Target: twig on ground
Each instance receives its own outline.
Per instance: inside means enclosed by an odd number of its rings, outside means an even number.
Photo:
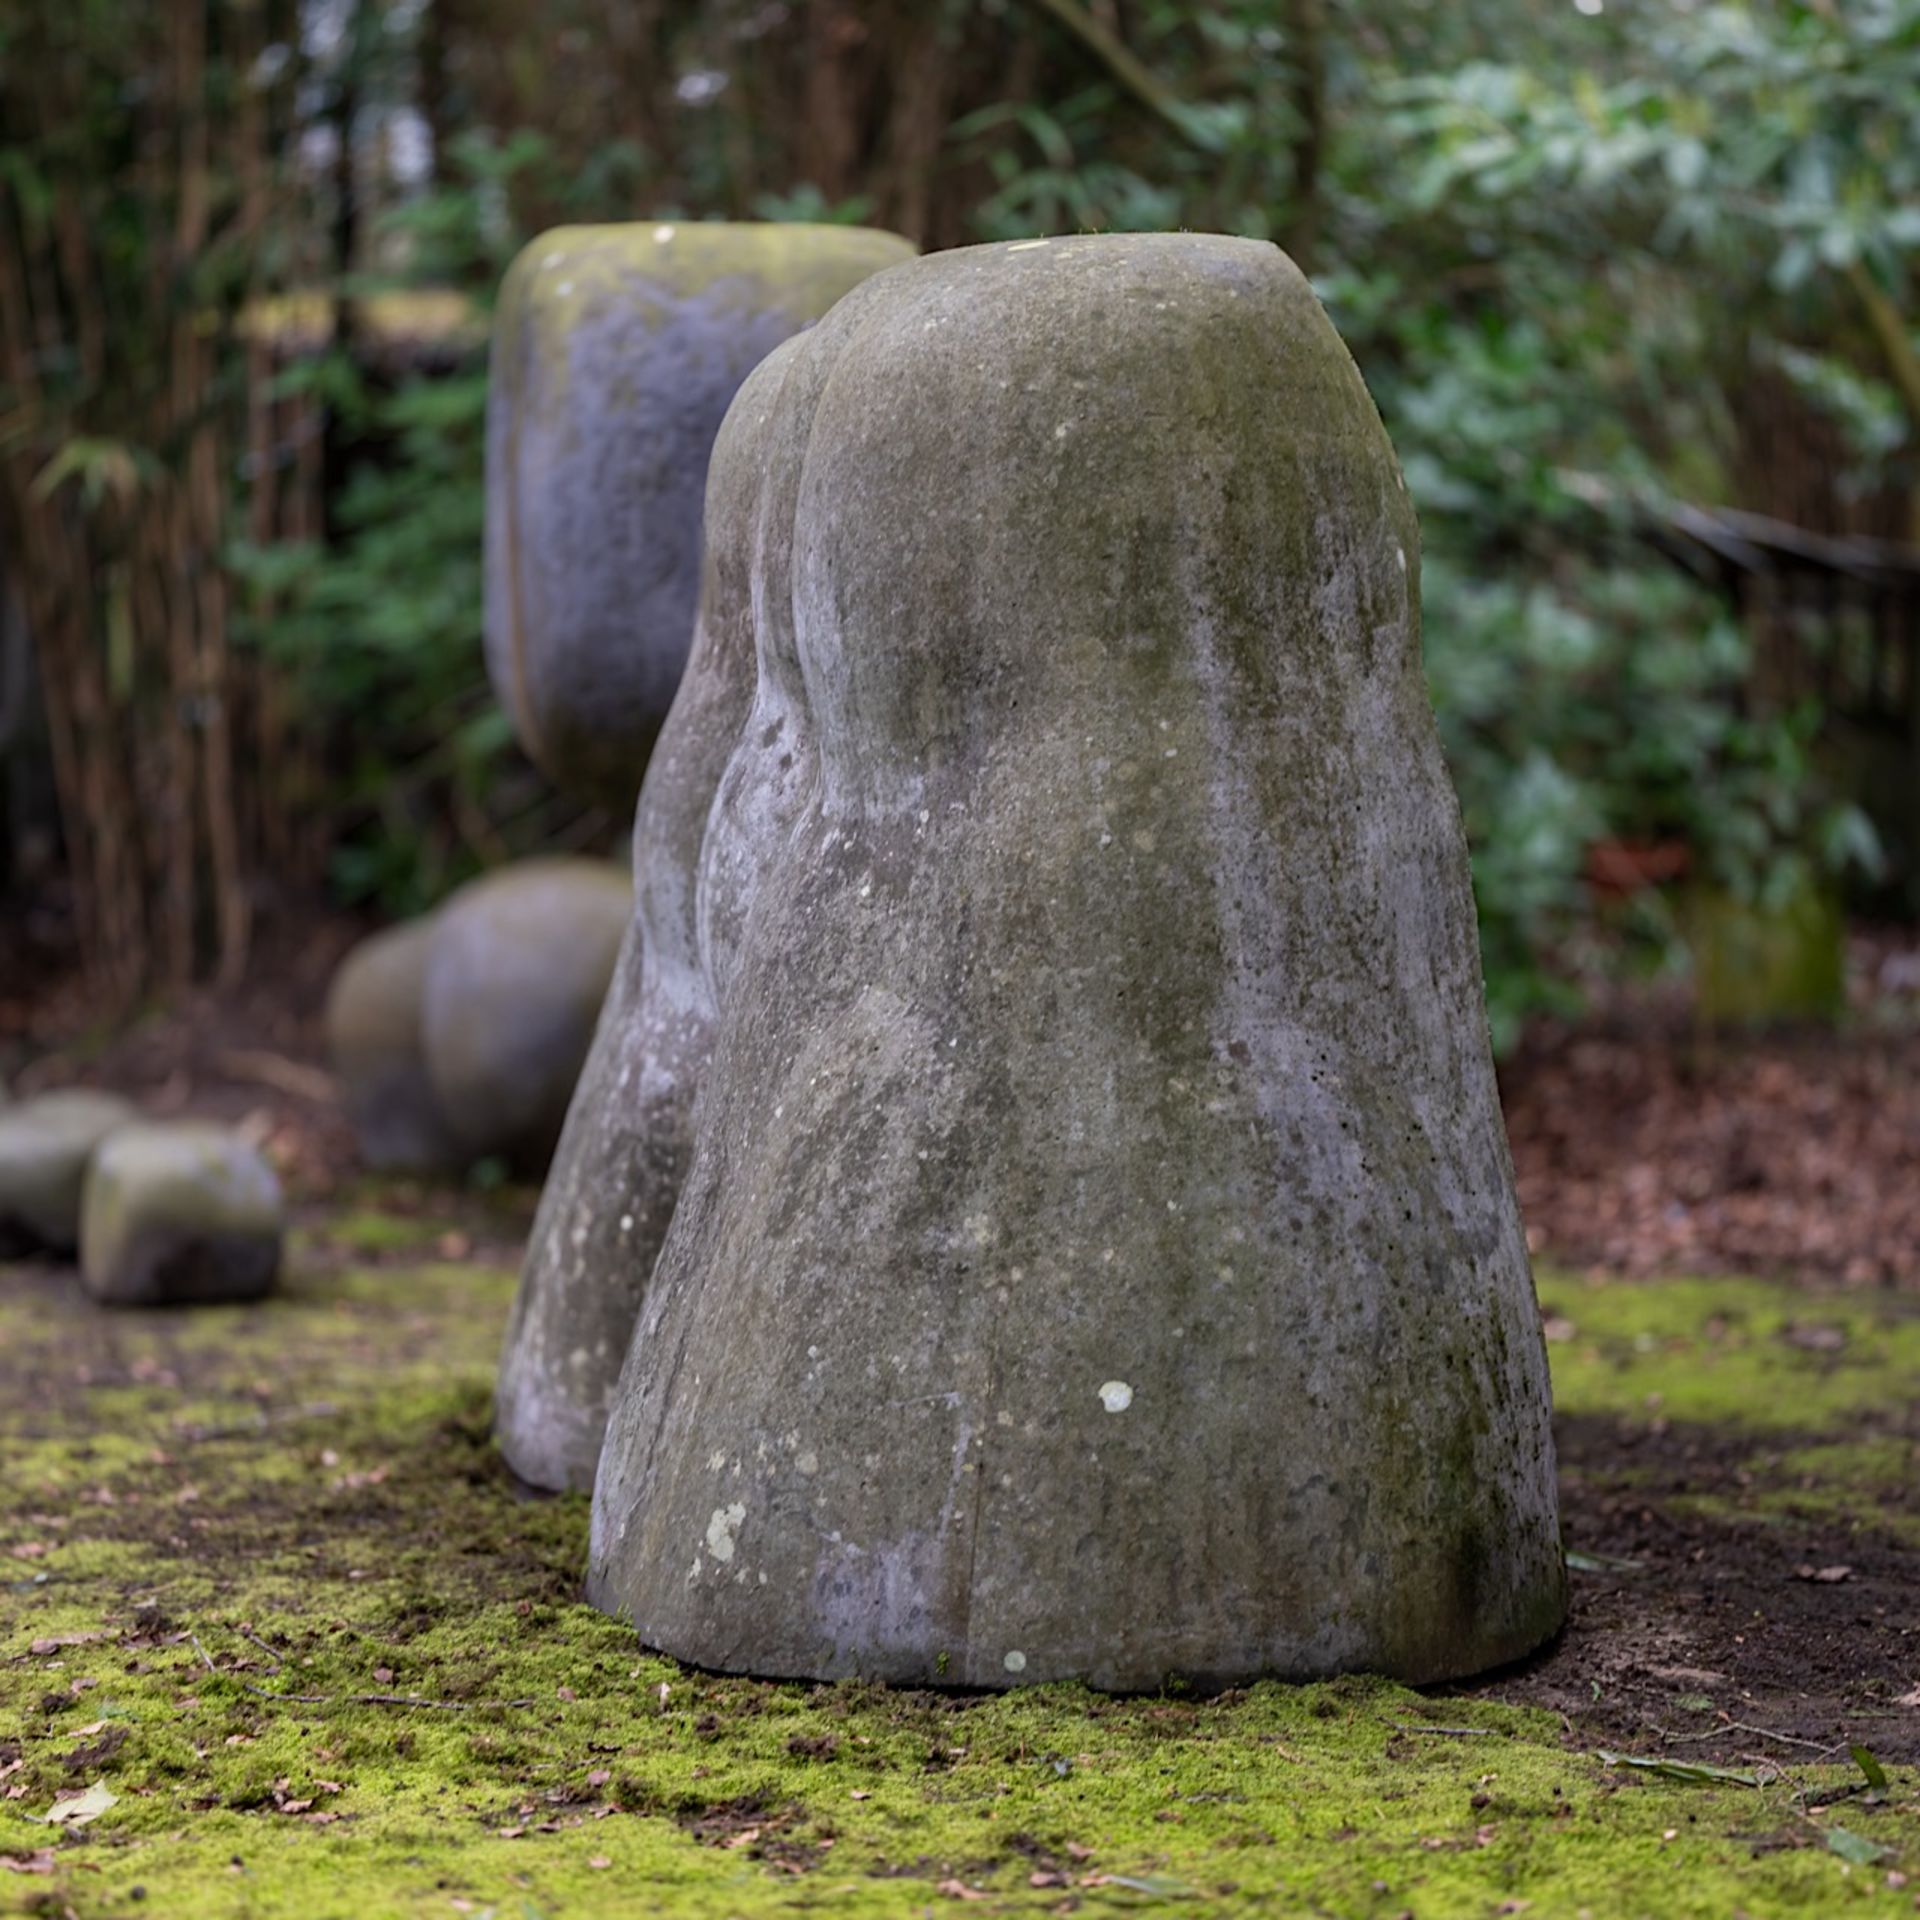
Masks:
[[[266,1642],[243,1625],[236,1625],[233,1630],[268,1656],[277,1668],[283,1664],[283,1658]]]
[[[1701,1732],[1684,1734],[1674,1733],[1655,1725],[1654,1729],[1667,1745],[1695,1744],[1720,1738],[1730,1733],[1739,1732],[1806,1749],[1821,1757],[1828,1757],[1846,1751],[1847,1742],[1827,1745],[1780,1733],[1754,1725],[1723,1718],[1721,1724]]]
[[[299,1421],[334,1416],[340,1411],[338,1404],[331,1402],[315,1402],[273,1413],[261,1413],[252,1420],[211,1427],[182,1427],[173,1437],[179,1444],[194,1444],[229,1438],[259,1436],[277,1426]]]
[[[1499,1737],[1496,1729],[1394,1721],[1389,1723],[1396,1730],[1410,1733],[1459,1737]]]
[[[215,1064],[232,1078],[266,1086],[316,1104],[330,1105],[338,1101],[337,1089],[331,1076],[320,1070],[261,1049],[231,1049],[218,1054]]]

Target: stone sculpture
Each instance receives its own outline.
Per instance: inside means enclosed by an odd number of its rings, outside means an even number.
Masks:
[[[113,1131],[96,1150],[86,1178],[81,1227],[81,1279],[89,1295],[106,1305],[122,1306],[197,1305],[254,1300],[270,1291],[279,1273],[285,1224],[284,1205],[278,1180],[257,1149],[227,1129],[201,1122],[131,1124]]]
[[[759,493],[755,461],[762,416],[780,387],[791,344],[781,347],[751,376],[721,433],[706,509],[709,528],[701,617],[683,685],[652,754],[635,819],[635,915],[541,1200],[507,1337],[496,1399],[496,1431],[509,1465],[533,1486],[590,1490],[608,1410],[646,1283],[672,1215],[691,1142],[691,1107],[709,1047],[715,999],[702,957],[696,881],[699,857],[716,789],[752,703],[755,679],[750,593],[751,528]]]
[[[331,982],[326,1009],[328,1051],[363,1161],[373,1170],[426,1172],[457,1167],[462,1157],[444,1117],[427,1068],[423,1024],[424,990],[434,919],[427,916],[371,935],[348,954]]]
[[[42,1094],[8,1105],[0,1117],[0,1258],[39,1250],[69,1256],[78,1245],[82,1191],[89,1161],[98,1145],[112,1130],[136,1118],[134,1105],[117,1095],[88,1089],[70,1089]]]
[[[632,908],[631,882],[622,867],[597,859],[547,858],[522,861],[483,876],[452,895],[435,916],[429,939],[421,999],[422,1053],[440,1115],[464,1158],[499,1156],[526,1173],[546,1168],[593,1035]]]
[[[821,317],[844,292],[877,271],[914,256],[910,242],[885,232],[837,226],[663,223],[561,228],[536,238],[508,270],[495,317],[489,393],[485,635],[490,676],[526,750],[558,784],[621,810],[632,805],[651,744],[670,705],[691,644],[699,571],[701,508],[709,451],[731,398],[749,372],[778,343]]]
[[[726,1671],[997,1687],[1074,1676],[1115,1690],[1369,1668],[1428,1682],[1517,1658],[1556,1629],[1564,1604],[1545,1360],[1488,1047],[1465,847],[1420,668],[1416,521],[1376,411],[1305,280],[1269,245],[1163,234],[1019,243],[929,257],[858,287],[740,396],[712,476],[710,649],[733,661],[750,624],[757,680],[700,843],[691,908],[712,1031],[687,1168],[618,1385],[595,1490],[588,1596],[669,1654]],[[581,1103],[636,1100],[617,1073],[589,1078]]]

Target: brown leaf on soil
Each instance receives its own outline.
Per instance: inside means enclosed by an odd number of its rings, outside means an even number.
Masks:
[[[983,1900],[989,1897],[985,1892],[968,1886],[958,1878],[949,1878],[938,1883],[937,1892],[952,1898],[971,1901]]]
[[[55,1851],[50,1848],[36,1850],[28,1855],[14,1855],[0,1854],[0,1870],[26,1875],[52,1874],[55,1867]]]
[[[1852,1576],[1852,1568],[1848,1565],[1832,1565],[1816,1568],[1808,1564],[1803,1564],[1796,1568],[1795,1577],[1802,1580],[1825,1584],[1833,1584],[1849,1580]]]
[[[40,1637],[31,1643],[29,1652],[36,1655],[51,1653],[57,1650],[96,1642],[106,1637],[102,1630],[70,1632]]]

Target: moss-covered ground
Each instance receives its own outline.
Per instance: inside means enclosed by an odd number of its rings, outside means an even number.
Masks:
[[[1366,1681],[1115,1701],[1061,1686],[990,1699],[755,1683],[682,1671],[577,1602],[586,1502],[525,1498],[488,1444],[488,1387],[513,1275],[462,1235],[369,1208],[304,1241],[285,1295],[260,1309],[107,1317],[50,1270],[0,1273],[0,1912],[275,1917],[686,1915],[1203,1912],[1357,1916],[1758,1916],[1913,1911],[1920,1882],[1920,1690],[1920,1562],[1915,1460],[1920,1318],[1880,1302],[1728,1280],[1631,1285],[1544,1278],[1582,1599],[1564,1644],[1532,1668],[1442,1696]],[[1823,1636],[1838,1649],[1815,1695],[1794,1683],[1794,1643]],[[1737,1667],[1784,1620],[1773,1667]],[[1608,1762],[1624,1748],[1677,1774]]]

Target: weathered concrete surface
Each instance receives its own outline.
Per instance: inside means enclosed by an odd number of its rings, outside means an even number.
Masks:
[[[435,1171],[457,1167],[462,1157],[443,1116],[427,1070],[424,1050],[423,997],[433,920],[425,917],[371,935],[348,954],[331,982],[325,1015],[329,1054],[364,1162],[374,1170]]]
[[[630,806],[690,651],[699,581],[702,501],[710,449],[730,401],[749,372],[775,345],[822,316],[843,293],[877,271],[914,256],[909,241],[874,229],[778,224],[664,223],[561,228],[534,239],[507,272],[495,316],[489,392],[485,634],[490,676],[526,750],[560,785],[619,808]]]
[[[257,1149],[227,1129],[201,1122],[141,1123],[118,1128],[100,1144],[88,1169],[81,1220],[81,1278],[89,1294],[104,1304],[123,1306],[194,1305],[257,1299],[270,1291],[279,1273],[286,1220],[278,1179]]]
[[[596,1481],[588,1594],[673,1655],[727,1670],[999,1686],[1077,1675],[1114,1689],[1365,1667],[1428,1681],[1518,1657],[1554,1631],[1564,1608],[1545,1360],[1488,1048],[1466,853],[1420,670],[1415,516],[1362,381],[1300,275],[1270,246],[1201,236],[1120,236],[964,250],[905,267],[858,289],[788,355],[768,422],[728,446],[762,475],[751,563],[759,683],[700,856],[702,954],[720,1006],[689,1170],[637,1324]]]
[[[752,703],[755,679],[751,594],[754,518],[761,496],[753,451],[794,347],[779,347],[750,377],[722,432],[705,511],[710,529],[699,625],[684,681],[654,750],[638,803],[634,833],[635,915],[543,1194],[507,1335],[496,1397],[495,1429],[509,1465],[530,1484],[553,1489],[591,1489],[608,1411],[646,1284],[670,1221],[690,1151],[692,1105],[710,1047],[715,995],[702,958],[695,873],[717,787]],[[724,452],[734,438],[749,450]]]
[[[544,1170],[557,1141],[577,1079],[588,1052],[631,912],[631,885],[624,869],[607,861],[544,857],[518,862],[470,882],[437,910],[428,947],[422,1005],[423,1047],[435,1101],[465,1158],[499,1156],[529,1174]]]
[[[0,1117],[0,1258],[40,1250],[70,1255],[78,1245],[81,1199],[88,1162],[102,1139],[111,1131],[137,1117],[133,1104],[118,1096],[83,1088],[46,1093],[7,1105]]]

